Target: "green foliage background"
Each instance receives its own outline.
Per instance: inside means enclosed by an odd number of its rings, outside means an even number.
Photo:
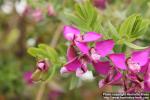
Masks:
[[[72,25],[80,29],[82,33],[90,31],[94,31],[103,34],[105,39],[114,39],[116,43],[114,50],[116,52],[125,52],[129,53],[133,50],[143,49],[150,45],[150,30],[149,26],[150,22],[150,0],[108,0],[106,8],[107,9],[101,10],[93,6],[92,0],[81,4],[76,2],[76,0],[37,0],[37,3],[33,0],[27,0],[28,5],[30,5],[33,9],[38,8],[42,9],[44,18],[41,22],[36,22],[28,16],[22,16],[18,14],[14,7],[10,14],[5,14],[1,8],[0,15],[0,99],[9,100],[13,99],[18,100],[27,100],[25,99],[33,100],[37,93],[38,88],[40,87],[40,82],[35,85],[27,85],[23,79],[23,73],[27,71],[34,71],[37,59],[42,58],[48,58],[52,64],[51,69],[49,73],[50,77],[53,72],[52,78],[50,82],[54,83],[65,92],[60,96],[65,100],[70,100],[70,98],[74,98],[74,100],[87,100],[87,98],[94,98],[88,100],[94,100],[99,98],[98,80],[101,78],[99,77],[92,82],[83,82],[80,87],[80,81],[73,75],[62,77],[59,72],[60,68],[66,63],[66,50],[69,42],[68,42],[63,38],[62,31],[64,25]],[[52,4],[56,12],[56,16],[48,16],[47,14],[45,5]],[[44,97],[46,100],[48,97],[48,93],[53,90],[51,85],[46,90]],[[0,0],[0,6],[2,7],[6,1],[4,0]],[[14,6],[16,2],[21,0],[9,0]]]

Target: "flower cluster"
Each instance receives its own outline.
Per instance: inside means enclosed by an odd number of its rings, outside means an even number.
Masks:
[[[81,34],[80,30],[74,27],[70,26],[65,26],[64,29],[64,36],[69,42],[70,40],[70,44],[67,51],[67,61],[68,61],[60,70],[61,74],[66,73],[72,73],[72,72],[76,73],[76,76],[84,80],[87,79],[92,79],[94,78],[92,73],[93,72],[89,70],[88,65],[88,64],[92,64],[95,70],[98,74],[106,76],[105,77],[105,79],[100,80],[99,83],[99,87],[101,88],[107,85],[116,85],[123,86],[125,92],[131,92],[146,91],[150,91],[150,63],[149,56],[150,50],[148,49],[133,52],[130,57],[126,58],[125,54],[121,53],[113,53],[113,48],[115,44],[113,40],[112,39],[106,40],[102,40],[103,36],[102,34],[94,32],[88,32],[84,34]]]
[[[91,78],[92,78],[92,72],[88,70],[87,64],[92,64],[97,72],[99,72],[103,74],[105,74],[108,72],[109,68],[109,63],[108,61],[104,62],[100,61],[101,58],[104,57],[110,53],[114,46],[114,41],[112,40],[99,40],[103,37],[102,35],[95,32],[88,32],[83,35],[79,32],[81,31],[73,27],[67,26],[65,26],[64,29],[64,37],[71,42],[71,43],[67,51],[67,57],[68,63],[63,66],[65,67],[62,67],[60,72],[62,73],[71,72],[75,72],[77,76],[83,79],[86,79],[86,75],[88,78],[90,74]],[[94,43],[92,47],[89,47],[89,43],[92,43],[90,42]],[[102,67],[100,66],[105,66],[106,69],[105,69]]]

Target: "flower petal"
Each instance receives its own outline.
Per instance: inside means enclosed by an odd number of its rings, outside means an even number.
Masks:
[[[115,66],[123,70],[127,70],[125,69],[127,68],[125,63],[126,62],[125,55],[122,53],[118,54],[110,54],[109,57],[111,59]]]
[[[87,32],[87,33],[83,35],[83,40],[80,42],[90,42],[95,41],[101,38],[103,36],[101,34],[94,32]]]
[[[67,57],[68,61],[69,61],[75,58],[76,56],[77,58],[77,54],[74,47],[72,46],[74,45],[70,45],[67,50]]]
[[[120,80],[122,77],[122,73],[119,71],[118,70],[115,76],[114,76],[112,80],[109,84],[116,84],[119,80],[120,82]]]
[[[131,57],[132,61],[136,62],[137,63],[141,65],[139,66],[144,66],[147,62],[148,61],[149,51],[150,53],[149,49],[147,49],[145,50],[133,52]]]
[[[98,84],[99,86],[99,88],[103,88],[106,84],[104,79],[100,80]]]
[[[144,90],[146,91],[150,91],[150,62],[147,68],[147,71],[144,77]]]
[[[77,72],[76,75],[83,80],[93,80],[94,78],[92,71],[88,71],[87,69],[87,71],[83,73],[78,76]]]
[[[96,47],[95,48],[98,53],[103,57],[110,53],[111,49],[112,50],[114,46],[114,41],[112,40],[103,40],[105,41],[101,41],[96,43]]]
[[[150,57],[147,62],[144,66],[141,67],[141,71],[139,72],[143,73],[146,73],[150,62]]]
[[[71,26],[64,26],[64,37],[68,40],[73,40],[75,36],[76,35],[80,34],[80,30],[77,29]]]
[[[78,68],[82,65],[81,64],[78,58],[77,57],[75,58],[67,63],[67,64],[64,65],[64,67],[62,67],[60,72],[62,73],[69,72],[75,72],[77,69]]]
[[[111,67],[109,62],[103,62],[97,61],[99,62],[92,62],[93,65],[97,73],[98,72],[100,74],[107,75],[109,70],[110,70]]]
[[[86,43],[83,43],[75,41],[75,44],[79,49],[82,53],[87,54],[89,53],[89,49]]]

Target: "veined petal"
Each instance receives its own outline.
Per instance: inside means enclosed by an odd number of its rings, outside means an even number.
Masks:
[[[77,69],[78,68],[82,65],[81,64],[78,58],[77,57],[75,58],[67,63],[68,64],[63,65],[65,66],[61,68],[61,73],[68,72],[75,72]]]
[[[64,37],[68,40],[73,40],[75,36],[76,35],[80,34],[80,30],[77,29],[71,26],[64,26]]]
[[[148,49],[145,50],[133,52],[131,58],[133,62],[137,63],[141,66],[143,66],[147,63],[149,55],[150,50]]]
[[[96,47],[95,48],[98,53],[103,57],[110,53],[114,46],[114,41],[112,40],[103,40],[105,41],[96,42]]]
[[[79,49],[82,53],[87,54],[89,53],[89,49],[86,43],[82,43],[77,41],[75,41],[75,44]]]
[[[101,38],[103,36],[101,34],[94,32],[86,32],[88,33],[84,34],[82,38],[84,39],[80,42],[90,42],[95,41]]]
[[[125,63],[126,61],[125,55],[122,53],[118,54],[110,54],[109,57],[112,61],[115,66],[123,70],[127,70],[125,69],[127,68]]]
[[[76,56],[77,58],[77,54],[74,47],[72,46],[74,45],[70,45],[67,50],[67,57],[68,61],[69,61],[75,58]]]
[[[108,62],[103,62],[97,61],[99,62],[92,62],[93,65],[97,73],[98,72],[100,74],[107,75],[109,70],[110,70],[111,66],[109,62],[107,61]]]

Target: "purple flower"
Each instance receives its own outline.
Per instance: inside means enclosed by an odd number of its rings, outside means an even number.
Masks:
[[[132,56],[126,59],[125,56],[126,55],[122,53],[118,54],[110,54],[109,57],[112,61],[115,66],[116,67],[120,69],[125,70],[129,69],[131,71],[135,73],[140,71],[142,66],[143,66],[147,63],[149,54],[149,49],[145,49],[147,50],[137,51],[132,53],[131,55]]]
[[[102,37],[102,35],[95,32],[88,32],[84,34],[85,35],[80,34],[80,30],[77,29],[73,27],[69,26],[65,26],[64,29],[64,37],[68,40],[72,42],[73,42],[74,45],[78,47],[79,50],[83,53],[87,54],[89,50],[88,46],[87,45],[88,42],[92,42],[96,41]]]
[[[62,67],[60,71],[61,73],[72,72],[76,72],[76,76],[81,77],[85,75],[86,77],[88,72],[90,74],[92,73],[88,71],[87,64],[92,63],[94,67],[97,72],[102,74],[106,74],[110,67],[109,65],[108,67],[109,62],[101,62],[99,61],[101,57],[104,57],[109,54],[112,49],[113,49],[114,45],[114,41],[113,40],[109,40],[97,41],[103,36],[100,34],[98,34],[94,32],[88,32],[83,35],[81,35],[79,30],[73,27],[67,26],[65,26],[64,29],[64,37],[68,40],[72,42],[67,51],[67,60],[68,60],[67,64],[64,65],[64,67]],[[96,46],[89,48],[87,45],[88,42],[94,42]]]
[[[32,72],[28,71],[23,74],[23,78],[27,84],[32,84],[33,83],[31,78],[32,74]]]

